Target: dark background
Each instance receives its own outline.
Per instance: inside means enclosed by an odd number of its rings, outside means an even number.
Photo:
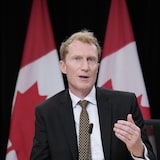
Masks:
[[[0,81],[0,160],[4,159],[8,137],[12,101],[16,82],[21,60],[26,33],[32,1],[33,0],[1,0],[1,30],[0,75],[1,76]],[[160,9],[158,1],[150,0],[126,0],[127,3],[137,46],[144,79],[149,100],[152,118],[156,119],[160,119],[160,100],[159,96],[160,86],[160,80],[159,76],[160,64],[159,60],[160,48],[159,40],[160,36],[160,16],[159,11]],[[110,0],[47,0],[56,44],[58,50],[62,40],[64,40],[70,34],[83,28],[87,28],[94,32],[99,40],[102,48],[107,22]]]

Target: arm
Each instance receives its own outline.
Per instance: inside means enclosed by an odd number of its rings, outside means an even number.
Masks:
[[[126,120],[118,120],[115,124],[113,129],[117,138],[118,138],[125,143],[127,148],[131,154],[134,159],[138,158],[145,159],[155,160],[156,159],[151,145],[149,141],[144,127],[144,123],[142,115],[137,102],[136,96],[131,100],[133,100],[130,107],[130,113],[132,114],[128,114]],[[132,119],[134,118],[134,120]],[[133,118],[132,117],[133,115]]]
[[[51,159],[49,158],[49,154],[48,143],[47,136],[45,128],[45,125],[42,117],[40,113],[39,111],[38,113],[38,109],[36,109],[35,114],[36,118],[35,123],[35,133],[33,143],[32,149],[30,157],[30,160],[47,160]]]
[[[143,157],[144,149],[143,143],[141,137],[141,133],[140,128],[136,126],[132,118],[132,116],[130,113],[127,117],[127,121],[122,120],[118,120],[114,127],[115,134],[117,137],[118,138],[123,141],[126,145],[129,151],[136,157],[141,157],[141,158]]]

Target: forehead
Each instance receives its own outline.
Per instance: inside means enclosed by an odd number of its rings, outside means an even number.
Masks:
[[[87,53],[93,55],[98,56],[98,52],[97,48],[94,44],[90,43],[92,44],[84,42],[78,40],[74,40],[68,47],[68,52],[71,53],[75,53],[79,54],[77,53],[82,54],[82,53],[85,54]]]

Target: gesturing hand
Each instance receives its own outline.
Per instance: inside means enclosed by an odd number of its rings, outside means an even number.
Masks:
[[[114,131],[117,138],[118,138],[125,143],[129,151],[136,157],[143,157],[144,148],[143,143],[141,137],[141,131],[139,127],[137,126],[136,125],[133,119],[131,114],[129,114],[128,113],[127,118],[126,122],[125,120],[118,120],[114,125],[113,131]]]

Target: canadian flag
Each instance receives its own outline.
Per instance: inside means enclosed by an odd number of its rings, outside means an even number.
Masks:
[[[28,29],[25,41],[23,55],[21,65],[18,76],[13,101],[11,120],[9,137],[6,156],[6,160],[29,160],[32,144],[34,133],[34,122],[35,118],[34,113],[35,106],[51,96],[64,89],[65,88],[63,78],[59,68],[59,59],[54,40],[51,23],[49,18],[49,14],[46,0],[33,0],[33,2],[29,22]]]
[[[107,26],[106,33],[104,41],[101,63],[98,76],[97,83],[98,86],[112,89],[117,90],[121,90],[128,91],[136,93],[137,99],[144,118],[145,119],[150,119],[150,108],[144,81],[137,51],[136,44],[133,33],[130,20],[129,15],[128,9],[125,0],[111,0],[111,4],[110,9]]]

